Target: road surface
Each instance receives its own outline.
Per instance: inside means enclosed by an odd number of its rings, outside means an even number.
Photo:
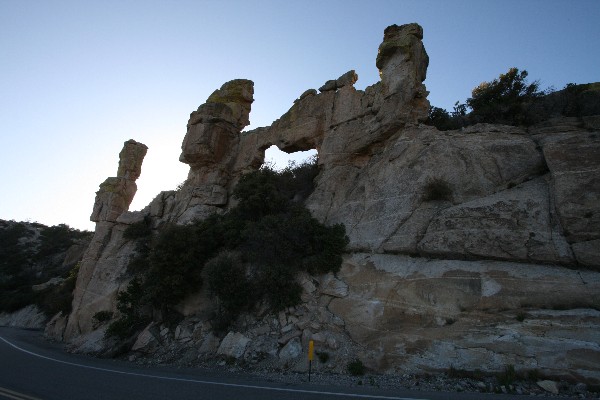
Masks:
[[[386,390],[368,387],[354,388],[318,385],[300,382],[296,384],[284,384],[268,382],[254,376],[212,371],[201,369],[179,369],[175,367],[157,367],[147,368],[116,360],[98,359],[82,355],[69,354],[63,351],[61,345],[49,343],[43,340],[40,332],[10,328],[0,327],[0,399],[35,400],[117,400],[121,399],[132,400],[175,399],[179,400],[226,399],[263,400],[267,399],[298,400],[322,400],[377,399],[399,400],[514,399],[523,398],[517,396],[474,393],[429,393],[405,390]]]

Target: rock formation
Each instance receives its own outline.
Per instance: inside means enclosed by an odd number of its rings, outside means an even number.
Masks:
[[[99,190],[96,194],[95,204],[90,219],[95,222],[106,221],[114,222],[123,212],[127,211],[137,190],[137,186],[135,182],[141,173],[141,165],[147,151],[147,146],[129,139],[125,144],[119,155],[119,165],[116,177],[109,177],[101,184]]]
[[[94,235],[82,259],[73,296],[73,310],[69,319],[65,316],[57,316],[51,322],[48,328],[49,335],[57,339],[73,338],[83,333],[88,333],[93,329],[92,318],[96,312],[115,308],[117,293],[121,286],[121,277],[125,270],[130,256],[136,250],[132,243],[124,242],[122,234],[126,226],[116,222],[121,215],[127,211],[137,189],[135,182],[141,173],[141,166],[148,147],[133,140],[128,140],[119,154],[119,162],[117,177],[109,177],[101,184],[96,196],[93,212],[90,219],[97,223]]]
[[[362,91],[353,87],[358,77],[353,70],[301,94],[288,111],[270,126],[246,132],[253,95],[253,82],[240,79],[226,83],[190,115],[180,160],[190,165],[189,177],[179,190],[160,193],[143,211],[127,212],[135,168],[100,187],[92,219],[98,222],[94,239],[86,253],[65,335],[67,339],[103,347],[90,318],[99,310],[114,310],[116,294],[127,280],[126,264],[135,247],[121,235],[128,224],[147,218],[155,228],[166,222],[184,223],[228,210],[234,203],[230,195],[240,176],[261,166],[266,148],[275,145],[285,152],[317,149],[320,170],[315,189],[305,203],[315,217],[328,224],[344,223],[350,240],[346,260],[338,276],[300,277],[304,290],[302,305],[275,316],[249,317],[244,332],[231,332],[221,341],[201,318],[202,295],[180,306],[187,318],[173,334],[165,327],[150,326],[142,335],[138,344],[174,341],[205,354],[227,354],[253,362],[264,353],[302,368],[298,350],[311,338],[331,353],[336,365],[344,365],[345,349],[352,348],[374,369],[428,371],[451,368],[498,370],[509,364],[561,375],[596,380],[600,369],[600,272],[600,210],[600,125],[597,117],[574,118],[560,117],[528,128],[483,124],[445,133],[424,124],[429,106],[424,83],[429,58],[422,44],[423,30],[418,24],[387,27],[376,61],[382,80]],[[142,150],[131,151],[140,162]]]

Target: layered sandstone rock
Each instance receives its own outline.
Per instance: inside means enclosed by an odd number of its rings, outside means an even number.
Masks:
[[[573,377],[596,378],[599,366],[596,361],[600,355],[600,312],[594,309],[600,300],[600,274],[587,271],[574,271],[565,268],[491,261],[430,260],[403,256],[356,253],[345,262],[339,276],[349,287],[347,296],[333,299],[327,308],[345,321],[345,327],[354,341],[364,346],[361,357],[365,363],[378,370],[397,371],[401,369],[428,371],[435,369],[479,369],[485,371],[499,371],[506,365],[514,365],[521,369],[537,369],[545,373],[564,375],[566,371]]]

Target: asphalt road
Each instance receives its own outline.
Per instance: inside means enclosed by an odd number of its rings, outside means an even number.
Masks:
[[[233,399],[256,400],[260,399],[307,400],[387,399],[394,400],[518,399],[523,397],[474,393],[431,393],[403,390],[385,390],[374,388],[349,388],[301,383],[287,385],[267,382],[251,375],[237,374],[198,369],[180,369],[173,367],[157,367],[147,368],[115,360],[98,359],[86,356],[65,353],[59,344],[47,343],[41,336],[41,332],[0,327],[0,399],[35,400],[93,400],[106,399],[115,400],[192,399],[196,400],[207,399]]]

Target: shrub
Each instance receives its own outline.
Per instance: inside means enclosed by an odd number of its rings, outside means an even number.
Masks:
[[[249,224],[244,233],[244,243],[243,248],[251,261],[263,264],[282,264],[294,271],[303,270],[313,273],[337,272],[341,264],[341,256],[348,241],[343,224],[327,227],[311,216],[310,212],[303,207],[291,206],[287,212],[266,216],[255,223]]]
[[[30,285],[19,286],[11,285],[11,289],[7,289],[7,285],[0,285],[0,311],[11,313],[16,311],[36,302],[37,298]]]
[[[110,323],[105,333],[105,337],[116,337],[120,339],[126,339],[132,336],[138,329],[142,325],[139,320],[137,320],[127,317],[122,317]]]
[[[330,358],[329,353],[325,352],[316,352],[316,354],[320,362],[324,364],[328,362]]]
[[[540,370],[534,369],[527,371],[526,377],[528,381],[536,382],[540,380],[541,379],[541,375],[539,371]]]
[[[259,220],[268,215],[278,213],[284,211],[287,207],[289,200],[282,190],[277,186],[278,176],[276,171],[269,168],[263,168],[259,170],[245,175],[240,179],[233,192],[233,196],[239,200],[236,212],[243,220],[255,221]]]
[[[0,277],[4,278],[21,273],[27,266],[33,254],[32,249],[23,243],[21,239],[31,237],[33,234],[24,223],[10,222],[1,221],[4,223],[0,227],[0,243],[3,243],[0,247]]]
[[[135,274],[144,273],[148,268],[148,263],[149,248],[133,256],[130,260],[127,266],[127,272],[131,274]]]
[[[513,125],[520,125],[528,123],[527,112],[527,107],[533,100],[542,96],[543,92],[539,91],[539,81],[528,84],[526,79],[529,73],[526,70],[520,71],[516,68],[510,68],[506,74],[500,74],[499,78],[489,82],[483,82],[472,90],[472,97],[467,99],[466,103],[472,110],[470,117],[474,123],[480,122],[493,123],[499,123]]]
[[[452,196],[453,192],[451,188],[447,182],[439,178],[435,178],[428,181],[425,186],[422,201],[436,201],[441,200],[448,201],[452,201]]]
[[[59,285],[50,288],[41,293],[36,296],[36,303],[40,309],[48,316],[52,316],[62,311],[63,315],[69,315],[72,309],[73,291],[74,291],[80,267],[80,263],[78,263],[69,272],[65,280]]]
[[[223,252],[206,264],[206,271],[208,287],[211,293],[219,298],[221,307],[223,312],[228,315],[233,315],[248,308],[253,302],[252,296],[253,292],[252,286],[246,275],[246,269],[240,259],[239,255],[229,252]]]
[[[480,123],[495,123],[511,125],[529,125],[549,118],[552,113],[557,112],[562,115],[569,116],[582,116],[580,94],[585,91],[584,85],[576,85],[570,84],[560,93],[550,99],[541,101],[542,96],[553,93],[552,87],[543,91],[539,90],[539,82],[535,81],[531,83],[527,82],[528,71],[524,70],[520,72],[518,68],[511,68],[504,74],[500,74],[498,78],[488,82],[483,82],[473,89],[471,96],[464,105],[456,101],[452,113],[438,107],[430,107],[428,118],[426,124],[434,126],[440,130],[459,129],[463,127]],[[560,110],[555,108],[559,105]],[[471,112],[467,113],[469,108]]]
[[[348,371],[351,375],[356,376],[361,376],[365,374],[366,370],[365,366],[364,365],[360,359],[356,359],[348,363],[347,368]]]
[[[442,131],[449,130],[456,130],[468,125],[467,110],[466,104],[461,104],[457,101],[454,106],[452,113],[450,113],[442,108],[432,106],[430,107],[428,117],[425,124],[433,126]]]
[[[288,266],[281,264],[267,264],[261,266],[258,279],[258,291],[263,297],[267,299],[272,311],[278,312],[288,307],[296,305],[300,303],[301,299],[302,288],[299,283],[295,280],[296,271]]]
[[[129,283],[125,291],[119,292],[117,296],[117,310],[120,312],[121,316],[129,316],[134,318],[141,317],[143,305],[143,298],[145,291],[142,282],[139,278],[134,278]]]
[[[319,169],[316,155],[297,165],[295,162],[289,162],[288,166],[278,173],[278,180],[277,185],[286,197],[290,200],[296,203],[302,203],[311,194],[314,189],[314,181],[319,172]]]
[[[283,171],[277,171],[267,166],[243,176],[234,189],[233,196],[240,201],[236,211],[244,220],[257,221],[267,215],[285,212],[290,207],[290,203],[302,203],[314,189],[314,180],[318,173],[317,157],[314,157],[299,165],[291,163]]]
[[[0,221],[0,311],[12,312],[34,303],[47,314],[52,315],[60,311],[69,312],[71,307],[72,293],[76,276],[71,280],[67,279],[62,285],[50,288],[41,293],[35,293],[30,286],[43,283],[52,278],[63,275],[69,266],[63,265],[64,257],[56,257],[75,243],[82,243],[90,237],[91,233],[79,231],[63,224],[50,227],[36,223],[23,223],[11,221]],[[36,231],[40,232],[38,239],[34,235]]]
[[[340,224],[333,225],[328,227],[321,224],[315,219],[311,217],[310,223],[311,233],[309,240],[311,250],[302,260],[303,269],[312,274],[321,274],[329,272],[337,273],[341,267],[342,261],[342,255],[349,241],[345,233],[345,229],[344,225]]]
[[[106,310],[102,311],[100,311],[94,314],[92,318],[94,329],[109,321],[113,318],[113,312]],[[105,333],[106,337],[107,336],[109,335]],[[112,328],[115,329],[115,327]]]
[[[119,318],[114,321],[109,325],[105,334],[106,337],[115,336],[124,339],[133,335],[138,329],[149,321],[150,317],[144,312],[145,304],[145,289],[142,281],[138,278],[134,278],[128,285],[126,290],[121,292],[117,296],[117,309],[119,312]]]
[[[201,273],[203,265],[213,254],[216,249],[205,240],[199,240],[195,226],[181,226],[171,225],[164,228],[159,234],[156,241],[152,246],[148,260],[148,269],[143,280],[145,295],[149,304],[160,309],[164,317],[171,308],[182,300],[188,295],[198,290],[201,285]]]
[[[59,225],[47,227],[43,226],[42,225],[40,237],[40,244],[35,255],[36,260],[67,250],[77,239],[83,239],[91,235],[91,232],[82,231],[72,228],[65,224],[59,224]]]
[[[146,216],[143,220],[133,224],[129,225],[125,230],[123,234],[124,239],[133,240],[144,238],[146,238],[151,235],[152,231],[151,225],[151,221],[150,217]]]
[[[48,316],[52,316],[60,312],[67,316],[71,311],[72,308],[73,292],[75,285],[74,280],[72,283],[64,282],[61,284],[50,288],[39,294],[36,298],[36,303],[40,309],[42,311]]]
[[[296,281],[296,273],[302,270],[311,273],[337,272],[341,265],[343,251],[348,242],[343,225],[325,226],[315,219],[301,203],[312,191],[314,178],[319,171],[315,159],[299,166],[292,164],[280,172],[267,167],[243,176],[233,191],[239,203],[225,215],[214,215],[186,226],[166,225],[148,242],[147,249],[131,259],[128,270],[137,275],[125,292],[118,295],[118,307],[122,321],[117,323],[112,331],[129,333],[145,307],[160,309],[163,320],[172,313],[172,307],[201,286],[201,271],[206,268],[207,283],[211,293],[218,298],[219,311],[212,324],[224,330],[242,311],[250,309],[265,299],[273,312],[299,303],[302,288]],[[135,238],[148,233],[142,225],[134,227],[125,236]]]
[[[514,366],[509,364],[505,366],[504,371],[503,371],[499,374],[497,378],[500,385],[508,386],[512,385],[517,378],[517,375]]]
[[[103,323],[108,321],[112,319],[113,315],[113,312],[105,310],[106,311],[100,311],[94,314],[92,318],[98,323]]]

